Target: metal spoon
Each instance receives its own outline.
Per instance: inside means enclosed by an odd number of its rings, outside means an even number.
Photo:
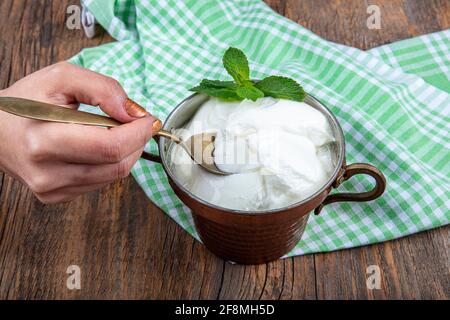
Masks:
[[[38,120],[65,123],[88,125],[106,127],[115,127],[123,124],[118,121],[109,117],[94,114],[67,108],[51,104],[21,98],[11,97],[0,97],[0,110],[6,112],[19,116]],[[184,141],[179,137],[167,131],[156,128],[160,130],[154,135],[170,139],[181,146],[190,156],[194,161],[208,171],[215,174],[222,175],[226,175],[231,174],[219,170],[214,161],[214,142],[216,135],[215,133],[204,133],[193,135]],[[149,153],[143,152],[142,158],[150,160],[153,158]]]

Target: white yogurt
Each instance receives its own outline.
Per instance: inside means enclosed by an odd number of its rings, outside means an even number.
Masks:
[[[320,112],[307,104],[288,100],[265,97],[254,102],[247,100],[240,102],[225,102],[212,98],[202,105],[188,124],[178,133],[185,139],[194,134],[205,132],[217,132],[214,155],[216,164],[220,170],[233,173],[227,176],[220,176],[209,173],[193,162],[181,147],[174,145],[170,153],[171,169],[179,182],[196,196],[208,202],[225,208],[252,211],[257,211],[281,208],[305,199],[320,189],[329,179],[334,169],[329,143],[334,141],[327,118]]]

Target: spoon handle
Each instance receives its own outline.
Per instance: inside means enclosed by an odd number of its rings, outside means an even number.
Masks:
[[[119,126],[123,123],[109,117],[63,107],[55,105],[27,99],[12,97],[0,97],[0,110],[19,116],[38,120],[63,123],[69,123],[86,125],[107,127],[109,128]],[[159,136],[174,140],[178,144],[181,140],[176,136],[167,131],[159,129],[155,134]]]
[[[114,119],[109,117],[71,109],[51,104],[21,98],[11,97],[0,97],[0,110],[8,113],[27,118],[44,121],[64,123],[69,123],[94,126],[108,127],[108,128],[120,126],[122,123]],[[159,131],[155,133],[155,135],[171,139],[177,143],[181,142],[180,138],[167,131],[163,130],[158,126]],[[161,162],[160,157],[144,151],[141,156],[144,159],[157,162]]]

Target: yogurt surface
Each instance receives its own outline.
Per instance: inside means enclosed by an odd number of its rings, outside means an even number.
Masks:
[[[225,208],[250,211],[259,211],[282,208],[305,199],[320,189],[330,179],[335,167],[331,154],[330,145],[334,140],[327,118],[320,112],[307,104],[288,100],[265,97],[255,101],[225,102],[212,97],[200,107],[192,119],[178,133],[184,139],[202,132],[217,132],[214,156],[215,162],[219,169],[234,174],[222,176],[209,173],[193,162],[187,153],[177,145],[173,143],[169,154],[171,169],[178,181],[188,190],[205,201]]]

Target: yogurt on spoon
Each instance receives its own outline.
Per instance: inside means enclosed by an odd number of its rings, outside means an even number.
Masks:
[[[183,139],[202,132],[217,132],[214,156],[217,167],[221,170],[233,174],[222,176],[209,173],[193,162],[182,148],[174,144],[170,154],[171,169],[179,182],[194,195],[212,204],[229,209],[252,211],[261,211],[281,208],[303,200],[319,190],[331,177],[334,167],[329,144],[334,141],[327,118],[319,111],[305,103],[269,97],[264,97],[255,101],[245,100],[237,102],[226,102],[212,97],[201,106],[193,117],[179,133]]]

